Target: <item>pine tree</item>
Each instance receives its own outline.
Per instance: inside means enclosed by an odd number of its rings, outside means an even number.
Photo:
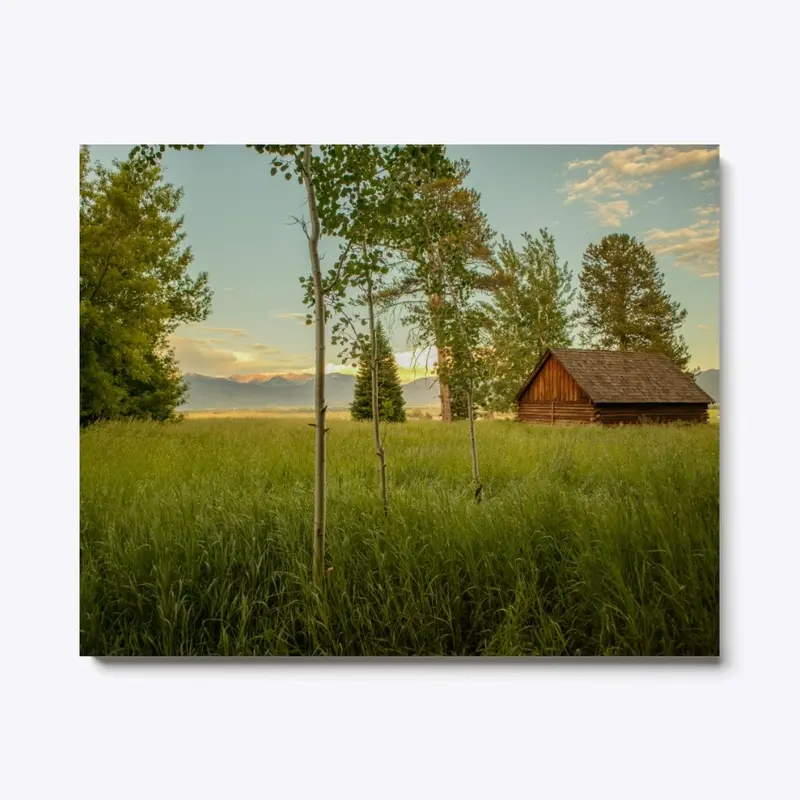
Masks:
[[[643,244],[627,234],[613,234],[603,238],[599,245],[590,244],[584,254],[580,279],[579,316],[583,325],[582,341],[585,345],[607,349],[664,353],[685,370],[690,358],[686,343],[678,331],[688,312],[669,296],[665,289],[663,273],[658,269],[655,257]]]
[[[378,394],[381,420],[388,422],[406,422],[405,402],[399,378],[396,360],[382,326],[379,322],[376,327],[376,334],[378,354]],[[370,344],[368,340],[360,353],[354,400],[350,407],[352,418],[356,420],[372,420],[371,358]]]

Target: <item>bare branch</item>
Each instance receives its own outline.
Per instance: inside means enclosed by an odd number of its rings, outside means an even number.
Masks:
[[[308,225],[305,219],[293,216],[289,218],[293,221],[287,224],[295,225],[299,225],[307,239],[311,239],[308,230]]]

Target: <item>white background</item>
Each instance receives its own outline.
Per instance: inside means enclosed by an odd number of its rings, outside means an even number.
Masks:
[[[797,750],[798,572],[798,279],[797,18],[792,4],[591,2],[579,3],[323,3],[42,3],[8,0],[0,6],[2,221],[2,481],[0,793],[9,798],[287,798],[556,797],[683,798],[796,796],[798,780],[788,761]],[[161,141],[224,142],[285,141],[500,143],[720,143],[722,159],[723,423],[723,657],[719,663],[431,662],[158,663],[109,665],[78,657],[77,145]]]

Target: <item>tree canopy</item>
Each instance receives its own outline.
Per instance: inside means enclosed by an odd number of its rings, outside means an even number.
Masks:
[[[503,236],[494,262],[495,270],[494,290],[486,315],[491,334],[492,364],[491,389],[491,405],[496,410],[503,411],[513,406],[516,392],[546,348],[572,346],[573,313],[569,310],[575,295],[568,263],[560,263],[553,235],[543,228],[536,238],[527,232],[522,234],[523,246],[519,250]]]
[[[183,218],[176,215],[183,192],[164,181],[161,167],[134,157],[124,161],[114,161],[111,169],[90,161],[90,150],[84,146],[80,152],[80,252],[79,256],[80,338],[80,424],[116,418],[173,419],[186,390],[167,338],[180,323],[204,320],[210,311],[211,293],[205,272],[194,278],[187,273],[194,256],[184,244]]]
[[[666,292],[663,273],[659,270],[654,255],[637,239],[627,234],[612,234],[603,238],[599,244],[590,244],[584,253],[580,278],[579,314],[583,327],[582,342],[589,347],[664,353],[684,370],[690,358],[687,346],[679,330],[688,312]]]

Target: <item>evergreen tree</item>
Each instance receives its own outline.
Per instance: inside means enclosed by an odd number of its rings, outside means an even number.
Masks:
[[[396,360],[382,325],[378,323],[376,327],[376,335],[378,355],[378,395],[381,420],[389,422],[406,422],[405,402],[399,378]],[[354,400],[350,409],[353,420],[372,420],[371,353],[370,341],[366,340],[361,350],[355,388]]]
[[[579,316],[583,324],[582,340],[585,345],[607,349],[664,353],[680,367],[685,370],[690,358],[686,343],[678,331],[688,312],[669,296],[665,289],[663,273],[658,269],[655,257],[643,244],[627,234],[613,234],[603,238],[599,245],[590,244],[584,254],[580,279]]]

